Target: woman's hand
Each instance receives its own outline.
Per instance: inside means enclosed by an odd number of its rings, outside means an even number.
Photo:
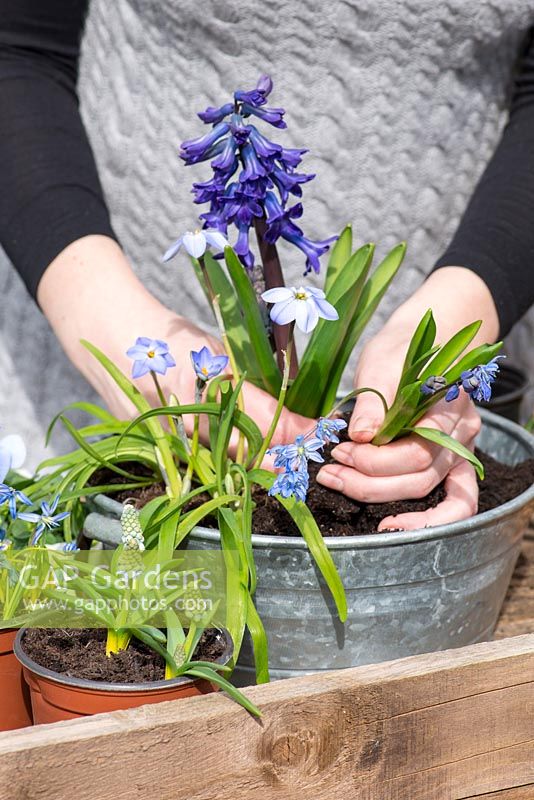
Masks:
[[[478,489],[473,467],[449,451],[413,435],[380,447],[369,444],[384,419],[382,404],[376,395],[365,393],[359,396],[349,426],[350,442],[339,445],[332,451],[339,464],[324,466],[317,477],[320,483],[361,501],[377,502],[424,497],[445,478],[446,499],[435,508],[419,513],[410,513],[384,518],[379,527],[380,531],[390,528],[414,529],[466,518],[477,512]],[[442,343],[462,327],[477,319],[483,319],[483,324],[471,347],[498,338],[498,321],[494,302],[486,286],[478,276],[465,268],[442,268],[431,275],[419,290],[395,313],[377,336],[364,348],[355,377],[355,388],[370,387],[381,390],[389,406],[393,401],[410,339],[419,321],[428,308],[432,308],[437,324],[437,341]],[[418,424],[444,431],[472,450],[480,427],[480,418],[470,398],[463,392],[455,402],[440,401]]]
[[[199,350],[205,345],[214,353],[224,353],[221,343],[191,322],[167,308],[152,296],[138,280],[118,244],[105,236],[89,236],[72,243],[48,267],[39,285],[38,301],[70,359],[96,390],[112,413],[119,418],[129,418],[135,415],[135,409],[98,362],[80,343],[80,339],[86,339],[99,348],[127,375],[131,374],[132,363],[125,353],[139,335],[166,340],[177,365],[158,378],[167,398],[173,393],[182,405],[194,401],[195,377],[189,352]],[[251,384],[245,384],[243,393],[246,412],[256,421],[262,433],[266,433],[272,420],[277,400]],[[285,443],[314,426],[312,421],[284,409],[273,443]],[[153,382],[148,374],[135,383],[154,406],[160,405]],[[192,417],[185,418],[186,429],[192,429]]]

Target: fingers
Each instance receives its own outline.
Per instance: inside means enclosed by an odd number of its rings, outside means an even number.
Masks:
[[[456,458],[454,454],[447,450],[442,449],[436,458],[431,461],[429,468],[420,472],[376,477],[369,476],[353,468],[338,464],[329,464],[320,470],[317,477],[317,481],[328,488],[341,492],[351,498],[365,503],[378,503],[404,499],[416,499],[425,497],[443,478],[450,470]]]
[[[351,467],[368,476],[379,477],[397,475],[406,475],[423,472],[429,469],[434,461],[442,450],[439,446],[429,442],[414,434],[384,446],[378,447],[368,444],[356,444],[352,442],[345,442],[335,447],[332,453],[336,460],[345,466]],[[459,416],[457,411],[443,401],[432,410],[432,412],[420,421],[419,425],[441,430],[464,444],[470,442],[480,431],[480,418],[471,402],[464,415]],[[438,482],[444,477],[445,473],[439,477]]]
[[[360,358],[358,369],[355,379],[355,389],[370,388],[379,390],[384,396],[389,406],[393,402],[399,378],[399,369],[391,366],[403,362],[397,356],[393,357],[392,352],[398,347],[398,342],[391,341],[381,333],[376,338],[365,347]],[[384,407],[379,397],[371,392],[366,392],[357,396],[356,404],[348,428],[349,437],[355,442],[364,443],[370,442],[384,420]]]
[[[478,486],[474,469],[466,460],[460,460],[452,468],[445,482],[446,499],[436,507],[423,512],[413,512],[384,518],[378,526],[378,531],[384,531],[390,529],[415,530],[461,520],[468,518],[476,514],[478,505]]]

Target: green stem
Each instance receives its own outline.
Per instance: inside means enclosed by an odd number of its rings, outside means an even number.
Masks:
[[[150,373],[152,377],[158,396],[160,403],[162,407],[166,407],[168,403],[165,397],[162,389],[157,377],[156,373],[151,370]],[[167,419],[169,424],[169,428],[176,437],[177,433],[176,426],[172,416],[168,416]]]
[[[240,376],[236,360],[227,335],[223,318],[220,309],[219,296],[214,292],[203,257],[200,257],[198,260],[213,307],[214,313],[224,347],[228,356],[234,380],[234,383],[238,381]],[[239,432],[238,442],[235,463],[242,464],[244,460],[245,442],[245,438],[243,433]],[[238,398],[237,403],[239,410],[244,411],[244,403],[241,393]]]
[[[326,417],[331,417],[341,409],[346,403],[360,394],[367,392],[373,393],[379,397],[383,405],[385,416],[388,412],[389,408],[385,399],[381,392],[375,389],[363,387],[363,388],[352,391],[342,398],[332,409]]]
[[[259,468],[263,460],[270,445],[281,415],[283,409],[289,381],[292,349],[293,345],[293,330],[292,328],[287,347],[287,351],[283,353],[284,361],[284,366],[281,389],[274,415],[272,421],[257,457],[254,466],[255,469]]]

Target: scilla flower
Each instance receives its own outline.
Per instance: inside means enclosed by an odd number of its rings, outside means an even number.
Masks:
[[[199,381],[205,382],[217,376],[226,369],[229,359],[227,355],[213,355],[205,345],[200,351],[191,351],[191,358],[194,370]]]
[[[164,375],[169,367],[173,367],[177,364],[169,351],[168,345],[164,342],[160,340],[151,339],[147,337],[137,337],[135,345],[129,348],[126,355],[134,360],[134,364],[132,370],[132,376],[135,380],[151,372],[158,373]]]
[[[321,417],[317,423],[315,434],[317,438],[321,440],[324,444],[331,443],[339,443],[338,433],[347,427],[346,421],[339,419],[333,419]]]
[[[17,469],[22,466],[26,458],[26,447],[21,437],[17,435],[9,435],[0,440],[0,482],[3,482],[8,473],[12,469]]]
[[[461,383],[464,390],[467,393],[475,400],[482,402],[488,402],[491,398],[492,391],[491,386],[497,376],[499,370],[498,359],[505,357],[503,356],[497,356],[485,365],[480,365],[471,370],[463,372],[461,376]]]
[[[37,545],[45,529],[51,529],[59,527],[60,523],[70,515],[70,512],[63,512],[55,514],[57,508],[61,497],[57,494],[52,503],[50,504],[45,501],[41,502],[41,514],[30,512],[23,512],[18,514],[17,518],[32,523],[36,523],[36,527],[30,542],[31,547]]]
[[[278,475],[268,493],[270,496],[278,495],[286,499],[290,497],[294,497],[301,502],[305,502],[309,485],[309,476],[307,470],[293,471],[290,470]]]
[[[314,436],[307,438],[303,435],[298,435],[293,444],[283,445],[279,445],[269,449],[266,453],[276,456],[274,466],[289,469],[293,471],[301,469],[305,467],[308,460],[312,460],[318,463],[323,463],[324,459],[319,451],[324,447],[324,441]]]
[[[280,326],[294,321],[298,328],[305,333],[310,333],[316,326],[320,317],[329,320],[337,320],[339,316],[334,306],[325,299],[325,294],[321,289],[309,287],[279,287],[268,290],[262,294],[262,298],[265,302],[273,304],[270,314],[271,319]]]
[[[447,381],[445,377],[441,376],[431,376],[421,385],[420,389],[422,393],[427,396],[431,396],[439,391],[443,389],[447,386]]]
[[[204,230],[189,231],[173,243],[165,253],[162,259],[165,262],[173,258],[183,246],[187,253],[191,256],[197,259],[204,255],[209,246],[213,247],[217,251],[222,251],[229,243],[223,234],[216,230]]]
[[[0,506],[8,502],[10,515],[14,520],[17,516],[17,501],[19,501],[26,505],[32,505],[32,501],[21,491],[13,488],[4,483],[0,483]]]

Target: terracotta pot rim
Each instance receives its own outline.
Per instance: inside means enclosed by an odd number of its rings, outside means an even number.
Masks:
[[[173,679],[139,683],[114,683],[67,676],[44,667],[33,660],[24,650],[22,644],[27,628],[22,628],[18,631],[14,644],[14,654],[24,668],[41,677],[56,683],[80,689],[99,692],[120,693],[165,691],[186,684],[190,684],[200,679],[186,676],[181,676]],[[226,647],[224,652],[213,664],[226,665],[233,656],[234,647],[232,639],[228,631],[224,628],[218,628],[226,641]]]

